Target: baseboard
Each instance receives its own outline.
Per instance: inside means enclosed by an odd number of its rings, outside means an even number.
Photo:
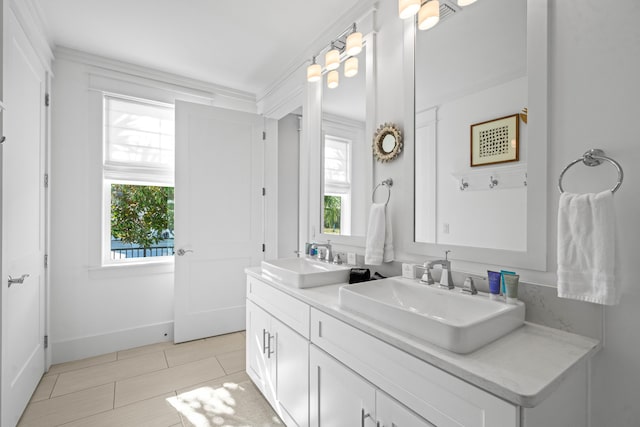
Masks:
[[[61,341],[51,342],[52,363],[55,364],[77,360],[156,343],[168,341],[173,341],[173,321],[154,324],[97,335],[77,338]]]

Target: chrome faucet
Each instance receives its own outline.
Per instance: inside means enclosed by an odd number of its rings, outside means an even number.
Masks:
[[[468,276],[465,280],[463,287],[461,290],[461,293],[464,293],[472,295],[476,295],[478,293],[477,288],[476,288],[472,277]]]
[[[323,258],[322,258],[318,256],[319,259],[323,259],[324,261],[331,262],[333,261],[332,251],[332,247],[329,240],[328,239],[326,244],[314,243],[311,244],[311,248],[318,249],[316,248],[322,247],[326,248],[326,253]]]
[[[427,272],[431,269],[436,265],[440,265],[443,269],[441,279],[439,285],[440,288],[453,289],[454,287],[451,271],[451,263],[448,258],[449,249],[445,253],[445,260],[437,260],[428,262],[426,265]],[[431,279],[432,282],[427,284],[433,284],[433,279]],[[430,274],[427,275],[431,278]]]

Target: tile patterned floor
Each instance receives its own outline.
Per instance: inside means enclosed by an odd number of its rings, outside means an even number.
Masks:
[[[264,427],[284,425],[249,379],[245,372],[245,332],[240,332],[181,344],[161,343],[52,366],[42,379],[19,423],[19,427],[39,426],[136,427],[145,426],[156,427],[199,427],[228,426]]]

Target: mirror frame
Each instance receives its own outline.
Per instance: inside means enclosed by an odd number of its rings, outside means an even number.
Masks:
[[[548,0],[527,0],[527,65],[528,87],[528,119],[527,183],[527,250],[522,252],[474,247],[435,244],[415,242],[415,67],[415,53],[416,25],[415,20],[406,20],[404,26],[404,50],[403,54],[405,107],[407,113],[405,127],[405,154],[414,160],[413,168],[407,168],[405,179],[413,195],[414,205],[410,212],[412,221],[406,221],[404,233],[411,238],[406,247],[410,253],[436,257],[441,257],[445,250],[451,250],[451,259],[467,261],[474,263],[516,267],[541,271],[547,271],[547,207],[548,95]]]
[[[309,162],[308,166],[309,174],[309,183],[307,236],[310,242],[323,242],[329,240],[334,244],[344,246],[365,247],[365,236],[346,236],[321,233],[321,209],[322,183],[320,179],[322,147],[322,94],[324,79],[320,81],[315,83],[307,83],[307,102],[306,106],[307,118],[307,133],[306,137],[309,143]],[[366,54],[365,61],[366,73],[365,77],[366,91],[366,100],[365,147],[370,147],[366,142],[367,136],[374,133],[375,121],[375,84],[376,80],[375,63],[375,54],[376,34],[373,29],[374,13],[367,15],[366,21],[357,25],[366,34],[363,38],[363,48]],[[370,150],[366,149],[366,188],[372,188],[373,176],[373,156]],[[366,212],[368,212],[370,199],[366,194],[367,206]],[[362,221],[368,221],[365,216]]]
[[[401,131],[392,123],[385,123],[380,125],[375,134],[372,146],[373,153],[377,160],[381,162],[388,162],[396,158],[402,152],[403,143]],[[393,149],[387,152],[383,146],[387,136],[392,136],[395,142]]]

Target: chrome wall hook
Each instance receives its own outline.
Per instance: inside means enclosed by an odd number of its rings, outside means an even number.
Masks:
[[[489,188],[493,188],[497,186],[498,184],[498,180],[492,176],[490,178]]]

